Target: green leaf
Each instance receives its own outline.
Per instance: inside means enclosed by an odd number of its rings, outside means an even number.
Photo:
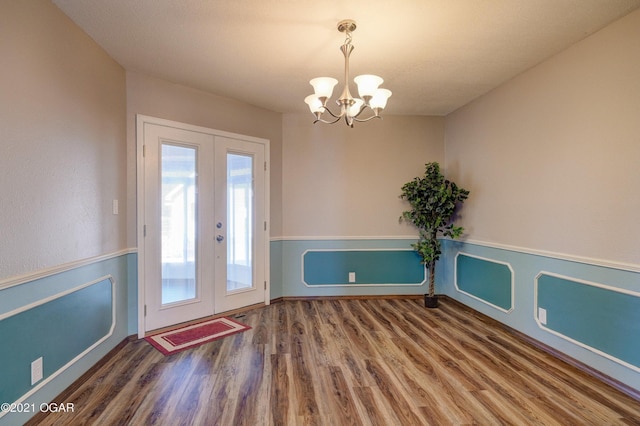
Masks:
[[[420,254],[423,263],[428,265],[438,260],[441,252],[438,236],[457,238],[462,235],[464,229],[459,226],[455,226],[451,221],[456,208],[467,198],[470,192],[460,187],[456,183],[444,178],[437,162],[425,163],[425,171],[423,176],[416,177],[402,186],[400,198],[407,201],[412,209],[402,212],[400,219],[414,225],[419,231],[419,241],[411,246]]]

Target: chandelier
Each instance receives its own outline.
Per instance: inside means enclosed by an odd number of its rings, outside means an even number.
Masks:
[[[320,77],[309,80],[315,93],[306,97],[305,101],[316,118],[314,124],[318,121],[329,124],[335,123],[344,117],[347,126],[353,127],[354,122],[364,122],[376,118],[381,118],[379,114],[385,107],[388,99],[392,93],[389,89],[378,88],[383,81],[381,77],[374,75],[360,75],[354,78],[360,98],[353,98],[349,90],[349,56],[354,48],[351,43],[352,39],[351,33],[356,29],[356,22],[352,20],[342,20],[337,24],[337,29],[346,36],[345,43],[340,47],[345,59],[344,71],[345,81],[345,86],[339,98],[336,102],[340,109],[339,113],[332,112],[327,106],[327,102],[332,95],[334,87],[338,82],[336,79],[328,77]],[[327,121],[322,118],[325,111],[332,117]],[[362,113],[368,109],[370,115],[365,118],[361,118]]]

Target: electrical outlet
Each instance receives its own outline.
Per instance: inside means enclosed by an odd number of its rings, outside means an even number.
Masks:
[[[119,213],[119,203],[117,199],[114,199],[112,203],[112,211],[114,215],[118,215]]]
[[[42,380],[43,376],[43,360],[42,356],[31,363],[31,384],[33,385],[39,381]]]
[[[356,281],[356,273],[354,272],[349,272],[348,277],[349,283],[355,283]]]
[[[538,310],[538,319],[541,324],[546,325],[547,321],[547,313],[546,309],[539,307]]]

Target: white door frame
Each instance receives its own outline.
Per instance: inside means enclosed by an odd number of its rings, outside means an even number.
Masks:
[[[137,213],[137,235],[138,257],[137,261],[138,273],[138,337],[143,338],[145,334],[145,279],[144,262],[145,258],[144,235],[145,215],[144,154],[144,124],[147,123],[164,126],[171,127],[223,137],[244,140],[265,145],[265,168],[264,191],[265,196],[264,211],[265,224],[264,229],[265,234],[264,243],[264,269],[266,284],[264,305],[270,305],[270,254],[269,250],[270,208],[270,166],[270,159],[269,140],[192,125],[154,117],[136,114],[136,160],[137,164],[136,181],[137,193],[136,197]]]

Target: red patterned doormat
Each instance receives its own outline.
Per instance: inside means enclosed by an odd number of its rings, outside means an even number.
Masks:
[[[186,326],[181,328],[159,333],[145,337],[144,339],[165,355],[169,355],[224,337],[252,328],[229,318],[223,317]]]

